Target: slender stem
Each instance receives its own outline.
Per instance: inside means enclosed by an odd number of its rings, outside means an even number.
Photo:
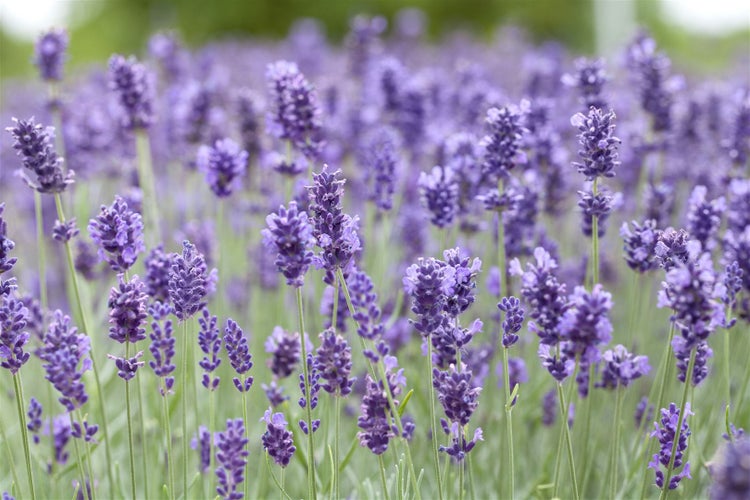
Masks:
[[[509,372],[509,365],[507,349],[504,347],[501,349],[503,358],[503,371],[505,394],[506,433],[507,439],[508,456],[510,465],[509,477],[510,489],[510,499],[515,498],[514,459],[513,428],[512,421],[512,407]]]
[[[380,477],[383,494],[385,500],[389,500],[388,489],[385,474],[385,467],[382,455],[377,455],[378,459],[379,466],[380,472]]]
[[[730,336],[731,328],[726,328],[724,339],[724,370],[726,390],[726,405],[731,407],[731,384],[730,365],[731,361],[730,346]],[[731,308],[727,306],[725,317],[728,323],[731,316]]]
[[[38,263],[39,283],[40,297],[42,309],[46,311],[48,307],[47,287],[46,278],[46,249],[44,233],[43,216],[41,193],[35,190],[34,195],[35,212],[37,235],[37,249]]]
[[[302,360],[304,383],[304,390],[306,402],[305,407],[306,421],[308,429],[307,435],[308,453],[307,467],[308,493],[308,498],[313,499],[317,499],[316,492],[314,458],[313,434],[312,421],[310,388],[309,369],[307,359],[307,351],[305,339],[304,314],[301,287],[296,287],[296,294],[300,335],[300,341],[302,353]]]
[[[245,431],[248,435],[249,426],[247,415],[247,403],[246,392],[243,390],[241,399],[243,416],[243,420]],[[244,498],[248,498],[249,480],[248,474],[249,466],[249,460],[245,460],[244,471],[244,479],[243,483],[244,489]],[[249,453],[249,440],[245,445],[245,451]]]
[[[115,482],[112,472],[112,466],[114,463],[111,456],[111,452],[109,434],[103,395],[97,362],[93,352],[93,341],[90,356],[95,382],[99,410],[104,437],[104,441],[107,464],[106,470],[110,486],[110,497],[115,499]],[[66,257],[71,281],[73,286],[79,317],[83,328],[83,332],[90,336],[89,328],[81,297],[77,274],[75,269],[70,242],[66,242],[65,247]],[[55,193],[55,202],[58,218],[61,223],[65,223],[66,219],[64,213],[60,193]]]
[[[574,459],[573,450],[568,422],[568,411],[563,391],[562,384],[558,382],[557,387],[562,420],[561,424],[565,437],[567,448],[569,468],[574,491],[574,498],[577,500],[580,498],[578,488]]]
[[[426,380],[428,383],[428,391],[430,395],[430,422],[432,437],[431,439],[433,452],[434,467],[437,480],[438,492],[438,499],[443,500],[442,481],[439,463],[438,442],[435,405],[435,394],[432,385],[434,365],[433,364],[433,354],[432,341],[430,335],[426,339],[428,346],[428,373]]]
[[[87,496],[93,500],[95,500],[96,496],[96,491],[94,487],[94,477],[92,464],[91,459],[91,455],[89,443],[84,438],[84,445],[86,460],[86,464],[88,469],[88,473],[90,488],[90,492]],[[83,424],[83,417],[80,408],[76,410],[78,420]],[[87,492],[88,494],[88,487]]]
[[[210,389],[209,394],[209,435],[212,436],[215,429],[215,391]],[[214,460],[213,453],[213,439],[209,439],[209,468],[211,468],[210,465]],[[214,475],[212,474],[209,480],[209,493],[214,491]],[[244,401],[243,404],[244,407]]]
[[[28,435],[24,410],[25,406],[22,385],[20,377],[20,373],[16,372],[12,377],[14,382],[15,397],[17,405],[18,416],[20,425],[26,464],[27,476],[30,490],[31,498],[36,499],[35,485],[31,468],[31,459],[28,440]]]
[[[467,460],[467,468],[469,479],[470,494],[470,498],[473,500],[475,499],[475,489],[473,471],[472,459],[472,455],[468,454],[466,458]]]
[[[132,424],[131,399],[130,396],[130,381],[126,381],[126,403],[127,413],[128,435],[130,466],[131,491],[133,500],[136,500],[136,486],[135,471],[134,448]],[[126,352],[125,356],[128,360],[129,354],[130,342],[126,342]]]
[[[618,468],[619,448],[622,401],[623,392],[622,388],[618,386],[616,392],[615,419],[614,417],[615,431],[614,440],[612,444],[610,461],[611,465],[610,490],[610,498],[614,500],[616,496],[618,476]]]
[[[674,336],[675,328],[675,324],[671,322],[668,340],[663,357],[664,367],[663,375],[659,389],[659,393],[657,410],[664,407],[664,398],[666,391],[666,387],[668,383],[668,380],[672,365],[669,361],[669,352],[671,349],[671,344]]]
[[[339,289],[340,287],[338,274],[337,272],[334,276],[333,306],[332,311],[331,323],[331,327],[335,333],[337,329],[338,314],[339,298]]]
[[[153,247],[160,241],[159,218],[158,206],[156,200],[156,192],[154,182],[150,142],[147,129],[139,128],[135,132],[139,184],[141,188],[143,197],[145,237],[145,241],[149,247]]]
[[[458,463],[459,473],[458,488],[459,486],[459,500],[464,500],[464,462],[463,460]],[[461,436],[460,438],[463,442],[463,435],[464,431],[463,426],[460,426],[460,434]]]
[[[666,500],[670,490],[669,486],[673,471],[677,447],[680,440],[679,438],[682,432],[682,428],[685,417],[685,412],[688,401],[688,393],[691,385],[692,375],[694,369],[696,354],[696,348],[692,348],[691,354],[686,373],[679,416],[671,451],[669,463],[666,472],[662,489],[660,496],[660,500]]]
[[[139,421],[140,441],[142,449],[143,482],[143,486],[146,497],[149,497],[149,491],[148,478],[149,474],[148,457],[147,451],[150,447],[145,446],[146,440],[143,398],[142,396],[141,381],[141,377],[139,377],[135,380],[136,390],[136,395],[138,400],[139,412]]]
[[[8,438],[3,425],[0,425],[0,437],[5,444],[8,455],[8,462],[12,475],[14,484],[19,485],[20,483],[15,464],[14,453],[11,447],[10,442]]]
[[[335,431],[334,440],[334,470],[335,492],[335,498],[337,499],[341,498],[340,489],[340,476],[339,469],[340,459],[339,455],[340,441],[340,429],[341,395],[337,393],[338,394],[334,394],[335,407],[334,426]]]
[[[183,495],[186,500],[188,497],[188,484],[187,480],[188,474],[188,443],[187,420],[187,400],[188,394],[187,379],[188,363],[187,354],[188,350],[187,346],[188,342],[187,320],[183,318],[182,323],[183,336],[182,334],[182,358],[183,362],[182,379],[182,388],[183,392],[182,399],[182,431],[183,465]]]
[[[599,229],[599,224],[598,216],[594,215],[592,217],[592,282],[591,286],[592,288],[599,283],[599,239],[598,235]],[[594,178],[592,186],[592,190],[594,197],[598,194],[598,178]]]
[[[171,429],[166,391],[165,389],[165,394],[161,396],[162,398],[162,408],[167,444],[167,463],[170,485],[169,491],[171,500],[175,500],[176,496],[175,489],[174,466],[173,458]]]
[[[561,457],[564,444],[564,430],[561,426],[558,440],[558,444],[556,454],[554,475],[553,478],[554,489],[553,490],[553,498],[558,498],[560,471],[560,466],[562,461]]]
[[[83,463],[78,441],[78,438],[73,438],[74,447],[76,455],[77,465],[80,476],[81,484],[81,490],[79,491],[86,492],[86,481],[85,472],[83,468]],[[68,412],[71,429],[71,431],[74,427],[74,421],[72,412]],[[85,498],[88,496],[84,493],[83,497]]]

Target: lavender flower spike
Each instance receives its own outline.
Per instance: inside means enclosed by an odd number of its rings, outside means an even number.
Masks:
[[[108,354],[108,358],[115,361],[118,372],[118,376],[127,382],[128,381],[134,378],[139,367],[143,366],[146,362],[142,361],[138,361],[143,355],[143,351],[139,351],[136,355],[130,358],[124,358],[118,357]]]
[[[120,343],[135,343],[146,338],[146,332],[143,326],[147,318],[146,305],[148,299],[143,282],[135,274],[128,282],[124,281],[124,274],[119,274],[118,279],[119,283],[117,287],[113,287],[110,293],[108,304],[110,311],[109,324],[110,322],[109,337]]]
[[[296,448],[293,443],[293,435],[287,428],[287,423],[284,417],[283,413],[273,413],[270,407],[265,412],[261,421],[265,421],[267,426],[266,431],[262,437],[262,443],[263,447],[279,466],[286,467],[289,463],[291,458],[296,450]]]
[[[88,229],[92,240],[96,243],[100,260],[107,262],[113,271],[120,272],[126,272],[136,261],[139,253],[145,251],[145,245],[143,239],[143,225],[141,215],[128,207],[127,202],[119,196],[115,196],[113,204],[109,207],[102,205],[98,216],[89,222]]]
[[[44,338],[45,342],[40,352],[40,357],[44,363],[43,367],[47,373],[45,377],[61,393],[60,402],[70,412],[82,406],[88,399],[82,379],[83,373],[92,367],[91,359],[87,356],[90,350],[90,340],[88,336],[78,333],[76,328],[72,326],[70,318],[57,310]]]
[[[24,352],[23,348],[29,340],[30,335],[25,329],[27,323],[28,311],[22,301],[9,294],[0,294],[0,368],[8,369],[13,376],[30,358],[30,353]]]
[[[614,389],[620,386],[626,387],[634,380],[646,374],[651,370],[646,356],[635,356],[627,351],[623,345],[617,345],[614,349],[605,351],[602,356],[603,362],[602,379],[599,385],[601,387]]]
[[[28,186],[41,193],[53,194],[63,192],[68,186],[74,182],[74,173],[71,169],[64,173],[62,166],[64,160],[58,156],[54,148],[54,142],[55,132],[53,127],[44,127],[32,118],[25,120],[13,119],[17,126],[5,128],[14,138],[13,148],[22,159],[23,167],[35,175],[36,179],[31,179],[24,174],[21,175]]]
[[[350,392],[355,379],[350,377],[352,367],[351,348],[342,336],[336,334],[334,330],[329,329],[320,334],[321,343],[317,350],[315,364],[321,378],[325,380],[321,387],[327,392],[337,396],[347,396]]]
[[[577,152],[583,162],[574,162],[573,166],[589,180],[593,180],[599,177],[614,177],[616,168],[619,164],[617,149],[621,141],[613,135],[615,115],[614,111],[604,112],[600,109],[591,107],[587,116],[580,113],[575,114],[571,119],[571,124],[579,130],[578,140],[582,148]]]
[[[213,377],[211,374],[218,368],[221,363],[219,353],[221,349],[222,339],[219,335],[219,329],[217,325],[218,318],[215,316],[211,316],[207,308],[204,308],[201,316],[198,320],[200,327],[198,335],[198,342],[201,349],[205,355],[198,365],[204,370],[202,381],[203,386],[211,391],[216,390],[219,384],[220,380],[219,376]]]
[[[35,45],[34,63],[39,70],[41,79],[47,81],[58,81],[62,79],[63,75],[63,65],[66,59],[66,52],[69,40],[67,32],[63,29],[55,29],[53,28],[39,37]]]
[[[240,148],[235,142],[230,139],[217,140],[213,146],[203,146],[199,149],[196,163],[199,170],[205,173],[207,182],[215,195],[221,198],[230,196],[237,187],[238,182],[245,173],[247,167],[248,153]]]
[[[487,111],[486,123],[489,134],[482,139],[480,144],[484,149],[484,160],[482,166],[482,172],[484,176],[492,180],[505,179],[516,165],[526,163],[526,157],[521,148],[523,135],[526,131],[521,124],[523,110],[511,105],[511,107],[491,108]]]
[[[710,492],[710,499],[715,500],[739,500],[750,497],[750,437],[742,434],[724,445],[718,460],[713,462],[710,466],[710,472],[713,479],[713,483]]]
[[[218,479],[217,491],[218,495],[227,500],[239,500],[243,498],[243,492],[238,490],[239,485],[245,480],[244,473],[248,452],[245,447],[249,440],[245,437],[245,429],[242,419],[230,420],[226,421],[226,431],[218,433],[216,437],[216,456],[217,464],[216,475]]]
[[[280,206],[278,212],[270,214],[266,219],[267,228],[262,231],[264,245],[270,250],[277,254],[275,264],[280,272],[287,278],[287,284],[294,287],[301,287],[304,282],[304,276],[312,261],[313,254],[311,250],[313,242],[313,229],[310,223],[306,212],[298,210],[296,202],[291,201],[288,208]]]
[[[3,214],[5,207],[5,203],[0,203],[0,275],[12,269],[17,261],[17,259],[9,256],[10,252],[15,248],[15,242],[7,237],[7,224],[3,218]]]
[[[154,122],[153,103],[153,95],[154,91],[151,76],[145,66],[132,56],[127,59],[121,55],[115,54],[109,60],[109,86],[117,95],[123,114],[123,125],[128,128],[147,128]]]
[[[688,438],[691,433],[687,423],[687,416],[691,414],[689,402],[686,406],[681,429],[677,430],[680,411],[674,403],[670,403],[669,408],[661,410],[661,426],[654,422],[655,430],[651,433],[651,437],[657,437],[661,446],[659,454],[654,454],[648,468],[655,470],[655,483],[661,490],[665,487],[664,482],[665,478],[660,466],[667,468],[672,458],[672,451],[674,440],[678,440],[673,463],[673,471],[679,469],[683,464],[683,454],[687,448]],[[690,478],[690,462],[685,462],[684,466],[680,472],[670,478],[668,487],[670,490],[675,489],[683,478]]]
[[[198,252],[193,244],[186,240],[183,244],[183,250],[181,254],[172,254],[172,267],[169,276],[169,297],[174,306],[174,312],[180,321],[184,321],[192,316],[206,305],[206,301],[208,282],[207,266],[204,256]]]
[[[453,170],[449,167],[434,166],[431,173],[421,172],[418,182],[421,204],[430,214],[430,221],[439,228],[450,226],[458,212],[459,190],[458,180]]]
[[[497,305],[498,309],[505,312],[506,317],[502,324],[503,332],[503,340],[502,338],[503,347],[508,348],[515,344],[519,338],[517,334],[521,329],[524,319],[524,311],[520,304],[520,300],[512,296],[510,297],[503,297]]]
[[[152,342],[149,349],[153,357],[149,364],[157,377],[163,378],[163,385],[160,384],[159,391],[163,397],[170,392],[174,384],[174,378],[171,374],[175,371],[176,367],[172,362],[175,352],[175,339],[173,335],[173,325],[172,320],[166,319],[163,326],[158,322],[162,319],[165,319],[171,312],[171,306],[160,302],[156,302],[148,309],[153,319],[151,324],[152,330],[150,337]]]
[[[248,372],[253,365],[251,361],[252,357],[249,351],[247,338],[240,327],[232,319],[227,319],[225,330],[224,341],[231,366],[238,375],[243,375]],[[253,377],[249,376],[242,380],[236,377],[232,381],[239,392],[247,392],[251,387],[253,383]]]

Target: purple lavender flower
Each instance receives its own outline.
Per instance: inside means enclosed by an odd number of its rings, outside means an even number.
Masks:
[[[715,500],[741,500],[750,496],[750,437],[742,436],[728,442],[721,448],[719,458],[712,462],[709,469],[713,481],[710,491],[710,499]]]
[[[14,498],[10,493],[6,492],[3,492],[2,495],[2,500],[15,500],[15,496]]]
[[[63,192],[68,186],[74,182],[74,173],[71,169],[64,173],[62,166],[63,159],[57,155],[54,146],[55,131],[53,127],[45,127],[36,123],[33,117],[26,120],[19,120],[14,117],[15,127],[5,128],[14,138],[13,148],[22,159],[23,166],[35,175],[36,179],[32,180],[23,173],[23,178],[29,187],[41,193],[53,194]]]
[[[478,258],[472,259],[458,248],[448,249],[443,252],[443,256],[445,264],[454,269],[453,277],[454,283],[452,287],[452,294],[446,296],[446,301],[444,306],[444,310],[449,316],[456,317],[463,313],[472,305],[475,300],[476,277],[481,270],[482,261]]]
[[[208,278],[206,260],[193,244],[186,240],[183,244],[183,250],[181,254],[171,254],[172,265],[168,280],[169,297],[174,307],[174,313],[180,321],[184,321],[206,306],[206,298],[208,291]]]
[[[561,337],[565,341],[569,353],[582,356],[582,360],[588,359],[595,362],[597,356],[593,354],[598,351],[598,346],[608,343],[611,339],[613,327],[607,316],[613,305],[611,294],[603,290],[602,284],[596,284],[590,293],[582,286],[577,286],[569,298],[569,306],[562,319],[559,326]]]
[[[62,224],[59,220],[55,220],[52,233],[53,239],[62,243],[68,243],[72,239],[79,234],[79,230],[77,226],[75,218],[73,218]]]
[[[693,372],[690,376],[690,381],[693,386],[697,386],[707,377],[708,373],[707,363],[709,358],[713,356],[713,352],[706,341],[698,341],[691,349],[684,337],[675,337],[672,342],[673,353],[676,359],[677,373],[677,377],[679,381],[685,383],[687,376],[687,371],[691,354],[695,349],[695,356]]]
[[[503,334],[502,343],[504,348],[508,348],[515,344],[519,338],[517,334],[521,329],[524,319],[524,311],[518,298],[512,296],[508,297],[503,297],[496,307],[505,313],[505,319],[502,323]]]
[[[677,265],[686,263],[689,259],[689,249],[690,235],[686,230],[682,229],[676,230],[670,227],[666,229],[658,232],[658,239],[654,251],[657,262],[661,268],[668,272]]]
[[[146,305],[148,298],[144,291],[145,287],[142,281],[135,274],[130,280],[126,282],[122,273],[118,277],[118,286],[111,289],[108,304],[110,310],[109,319],[110,326],[109,333],[110,338],[120,343],[130,342],[135,343],[146,338],[144,324],[147,318]]]
[[[523,136],[525,129],[521,126],[522,110],[514,106],[499,108],[492,107],[488,110],[485,122],[490,133],[482,139],[480,144],[484,149],[484,157],[482,167],[482,172],[484,176],[492,180],[503,179],[507,178],[510,170],[518,164],[526,163],[526,158],[521,148]]]
[[[44,361],[45,377],[61,394],[59,401],[70,412],[82,406],[88,399],[82,379],[83,373],[91,368],[91,360],[88,356],[90,349],[90,338],[84,334],[79,334],[76,328],[71,325],[71,319],[57,309],[45,335],[45,343],[40,352],[40,358]]]
[[[724,240],[724,246],[725,250],[724,257],[725,261],[736,261],[738,269],[741,273],[742,286],[746,291],[750,291],[750,224],[742,232],[736,232],[732,230],[727,231]]]
[[[166,318],[171,312],[171,306],[157,301],[148,309],[153,319],[151,325],[152,331],[150,338],[152,342],[149,349],[154,359],[148,363],[153,370],[157,377],[164,379],[159,388],[161,395],[164,396],[169,393],[174,383],[174,378],[171,374],[175,371],[176,367],[172,362],[175,352],[175,339],[173,335],[173,322],[169,319],[165,320],[163,326],[158,322]]]
[[[14,241],[7,237],[7,224],[3,218],[3,214],[5,207],[5,203],[0,203],[0,275],[12,269],[17,261],[17,259],[13,257],[9,257],[9,253],[14,249],[15,245]]]
[[[430,213],[430,221],[439,228],[450,226],[458,212],[459,187],[458,180],[450,167],[435,166],[430,173],[422,172],[418,181],[421,205]]]
[[[694,414],[690,411],[689,402],[686,406],[681,428],[678,433],[677,427],[679,422],[680,410],[674,403],[670,403],[668,409],[661,409],[661,427],[654,422],[655,430],[651,433],[651,437],[657,437],[661,446],[659,453],[653,455],[652,461],[648,463],[648,468],[655,470],[656,484],[659,488],[664,489],[664,474],[660,469],[660,465],[667,469],[672,458],[672,450],[675,437],[678,441],[673,462],[673,470],[677,471],[683,464],[683,454],[687,448],[688,438],[691,433],[687,423],[687,417]],[[675,489],[683,478],[690,478],[690,467],[689,462],[685,462],[684,466],[678,474],[672,476],[668,486],[670,490]]]
[[[230,364],[238,375],[243,375],[248,372],[253,365],[249,350],[247,338],[241,328],[232,319],[227,319],[225,328],[224,341],[229,359]],[[243,392],[247,392],[251,387],[253,383],[253,376],[248,376],[243,379],[234,377],[233,382],[238,391]]]
[[[220,380],[219,376],[213,377],[211,375],[218,367],[221,363],[219,356],[221,348],[222,339],[219,334],[219,329],[217,325],[217,316],[211,316],[207,308],[204,308],[201,316],[198,320],[200,327],[198,335],[198,342],[201,349],[205,355],[198,365],[204,370],[202,381],[203,386],[211,391],[216,390],[219,384]]]
[[[341,335],[337,335],[334,330],[328,329],[320,334],[321,343],[316,352],[315,365],[321,377],[325,382],[321,385],[325,391],[336,396],[347,396],[350,392],[355,379],[350,377],[352,368],[351,349],[348,343]]]
[[[361,153],[362,162],[366,169],[367,180],[371,186],[369,196],[379,210],[386,211],[392,208],[395,186],[396,172],[399,165],[398,149],[400,145],[400,140],[395,130],[389,127],[385,126],[375,130],[367,137]]]
[[[191,449],[198,451],[199,457],[199,464],[198,469],[201,474],[205,473],[210,469],[211,461],[211,449],[212,445],[211,432],[206,427],[201,425],[199,427],[197,435],[191,439]]]
[[[612,210],[614,196],[606,189],[601,189],[595,194],[591,191],[578,191],[580,198],[578,205],[582,211],[582,231],[585,236],[591,237],[593,233],[593,218],[597,217],[597,234],[599,238],[603,237],[606,232],[606,222]]]
[[[283,386],[278,386],[275,380],[268,385],[263,383],[261,386],[265,393],[272,407],[276,407],[280,405],[285,401],[289,399],[289,397],[284,395],[284,390]]]
[[[621,386],[626,387],[634,380],[648,373],[650,369],[647,356],[635,356],[627,351],[623,345],[616,345],[614,349],[605,351],[602,356],[603,363],[602,370],[602,381],[597,386],[610,389],[614,389]]]
[[[442,313],[448,298],[454,294],[455,277],[456,269],[435,258],[420,259],[406,270],[406,275],[403,279],[404,291],[413,298],[411,310],[417,315],[417,319],[414,323],[415,328],[424,336],[429,336],[443,323],[445,319]]]
[[[318,394],[321,387],[319,383],[320,375],[317,364],[313,362],[313,356],[311,352],[308,352],[307,358],[308,376],[306,380],[303,372],[299,374],[299,387],[301,394],[297,404],[303,409],[307,407],[308,403],[306,386],[309,385],[309,404],[311,410],[316,408],[318,403]],[[302,431],[306,434],[309,432],[308,423],[304,420],[300,420],[298,423]],[[316,432],[320,424],[320,419],[312,420],[312,433]]]
[[[345,180],[339,178],[341,171],[329,172],[326,165],[320,173],[313,173],[313,186],[308,188],[313,235],[316,239],[316,243],[321,249],[320,256],[315,257],[316,266],[323,267],[332,274],[337,269],[346,269],[349,263],[361,248],[360,240],[357,234],[358,217],[353,218],[343,212],[342,205],[343,187]]]
[[[144,65],[133,56],[126,58],[121,55],[115,54],[109,59],[109,86],[116,94],[123,113],[123,125],[127,128],[148,128],[154,121],[153,103],[154,95],[152,76]]]
[[[358,427],[362,430],[357,435],[361,446],[365,446],[376,455],[381,455],[387,450],[390,439],[397,435],[397,428],[392,422],[392,416],[383,381],[376,381],[367,373],[366,378],[366,391],[361,404],[361,414],[358,418]],[[397,359],[392,356],[385,356],[384,361],[386,369],[386,377],[391,393],[394,398],[394,405],[398,406],[398,402],[395,398],[399,395],[406,382],[403,376],[403,368],[394,371],[397,367]]]
[[[308,158],[315,159],[319,156],[322,146],[322,126],[319,116],[320,112],[314,87],[307,80],[299,70],[296,64],[285,61],[278,61],[268,66],[266,76],[270,98],[270,110],[267,115],[267,127],[270,134],[281,139],[288,140]]]
[[[66,52],[68,44],[68,35],[66,30],[53,28],[39,37],[35,45],[34,63],[39,70],[41,79],[47,81],[58,81],[62,79],[63,73],[63,65],[67,57]]]
[[[706,340],[717,324],[721,323],[722,312],[720,305],[713,300],[715,280],[716,280],[710,256],[706,253],[695,255],[696,249],[691,250],[693,257],[684,264],[679,264],[668,271],[658,298],[658,307],[670,307],[673,311],[671,319],[686,342],[684,348],[688,350],[692,349],[698,342]]]
[[[541,343],[538,349],[538,355],[543,365],[553,377],[556,381],[561,382],[573,373],[575,365],[575,360],[570,358],[564,353],[557,354],[548,344]]]
[[[270,336],[266,339],[265,346],[266,352],[272,354],[272,358],[268,360],[269,367],[274,375],[280,378],[288,377],[295,370],[295,365],[299,362],[301,349],[299,333],[289,333],[279,326],[275,326]]]
[[[226,425],[226,431],[217,433],[216,438],[216,458],[217,464],[216,475],[218,479],[217,491],[218,495],[227,500],[239,500],[243,499],[243,493],[237,489],[245,479],[244,473],[248,452],[245,447],[249,440],[245,437],[245,429],[242,419],[232,420],[228,419]]]
[[[40,440],[39,434],[42,427],[42,415],[43,407],[35,397],[31,397],[27,414],[28,419],[27,428],[33,435],[33,440],[35,444],[39,444]]]
[[[691,236],[700,242],[703,249],[710,251],[715,245],[715,236],[721,223],[721,216],[726,209],[726,204],[723,197],[719,197],[713,200],[707,200],[707,187],[698,184],[693,190],[688,201],[689,206],[688,211],[688,224],[687,229]]]
[[[663,227],[667,225],[670,218],[674,211],[675,205],[675,197],[674,188],[671,184],[665,183],[654,184],[650,182],[646,185],[643,196],[645,208],[644,218],[656,220],[656,227]]]
[[[85,419],[82,424],[75,421],[72,424],[70,435],[74,438],[78,439],[82,439],[86,442],[91,443],[95,443],[97,442],[94,436],[98,432],[99,426],[95,424],[90,425]]]
[[[535,264],[527,263],[527,270],[523,271],[518,260],[514,259],[511,263],[510,268],[511,274],[521,276],[521,293],[529,307],[529,317],[536,321],[529,321],[529,329],[538,335],[542,344],[555,345],[559,340],[560,334],[558,326],[563,315],[569,306],[566,296],[566,289],[565,284],[559,282],[555,272],[558,264],[544,248],[539,247],[534,250]]]
[[[146,293],[152,300],[156,301],[165,302],[169,300],[169,276],[172,264],[171,254],[164,252],[163,245],[160,244],[150,250],[144,261],[145,269],[145,276],[144,280]]]
[[[172,82],[179,80],[187,71],[186,67],[188,63],[185,51],[180,42],[176,34],[169,32],[155,33],[149,40],[148,45],[148,50],[150,55],[157,60],[168,80]]]
[[[272,413],[271,407],[265,411],[264,416],[261,420],[266,422],[266,431],[261,438],[263,447],[279,466],[286,467],[289,463],[291,458],[296,450],[296,448],[293,443],[293,435],[287,428],[287,423],[282,413]]]
[[[261,150],[261,134],[258,116],[259,115],[258,106],[259,97],[254,94],[251,90],[244,88],[239,91],[236,100],[236,110],[238,117],[239,128],[242,147],[253,158],[257,157]]]
[[[266,219],[267,228],[262,231],[264,245],[271,251],[277,254],[275,264],[280,272],[287,278],[287,284],[294,287],[301,287],[304,282],[304,275],[307,271],[312,261],[313,255],[310,249],[313,242],[313,229],[308,220],[307,212],[298,211],[296,201],[290,201],[288,209],[280,205],[278,212],[270,214]]]
[[[726,266],[721,278],[721,283],[717,283],[715,292],[725,306],[728,311],[732,311],[736,305],[737,299],[737,294],[742,290],[744,271],[740,267],[738,261],[735,260]],[[735,324],[736,318],[725,318],[722,321],[722,327],[729,329]]]
[[[135,377],[138,368],[144,365],[145,361],[137,361],[143,356],[143,352],[139,351],[136,355],[130,358],[123,358],[108,354],[108,358],[115,361],[116,366],[118,370],[118,376],[127,382]]]
[[[673,98],[672,93],[673,82],[667,77],[671,62],[664,54],[656,52],[656,42],[645,33],[640,33],[628,49],[628,64],[636,73],[636,80],[640,88],[641,107],[652,117],[652,130],[656,132],[669,131],[672,127],[671,110]]]
[[[92,244],[82,239],[78,239],[76,242],[76,253],[74,261],[74,265],[76,272],[82,275],[86,280],[91,281],[96,280],[103,270],[98,256]]]
[[[594,108],[603,109],[607,106],[603,94],[603,87],[608,82],[609,78],[604,68],[604,59],[593,59],[579,58],[574,63],[576,71],[575,74],[566,74],[562,76],[562,81],[565,85],[577,88],[580,94],[580,101],[586,109]]]
[[[22,301],[9,294],[0,294],[0,368],[8,369],[13,376],[30,358],[30,353],[24,352],[23,348],[29,340],[29,334],[25,328],[27,323],[28,311]]]
[[[589,180],[593,180],[599,177],[614,177],[616,168],[619,164],[617,149],[621,141],[613,135],[615,127],[614,123],[615,115],[614,111],[605,112],[597,108],[590,108],[587,116],[579,112],[571,118],[571,124],[579,130],[578,138],[581,148],[577,153],[583,162],[573,162],[573,166]]]
[[[357,332],[361,337],[371,340],[383,336],[384,326],[381,320],[381,310],[377,303],[377,294],[373,291],[374,286],[369,276],[363,271],[355,270],[347,280],[352,303],[355,308],[355,313],[353,318],[357,323]]]
[[[558,414],[557,407],[557,390],[553,388],[544,394],[542,401],[542,424],[547,427],[551,427],[554,423]]]
[[[433,386],[438,394],[438,399],[443,407],[446,415],[451,422],[456,422],[463,426],[467,425],[478,404],[478,398],[482,388],[471,385],[472,372],[464,366],[457,370],[454,364],[447,371],[433,370]]]
[[[143,225],[141,215],[129,208],[127,202],[119,196],[115,196],[113,204],[109,207],[102,205],[98,216],[90,221],[88,228],[91,237],[98,247],[98,253],[100,260],[107,262],[113,271],[120,272],[126,272],[136,261],[139,253],[146,251],[143,239]]]
[[[215,141],[214,146],[203,146],[199,149],[196,163],[199,170],[205,173],[207,182],[215,195],[221,198],[230,196],[237,187],[238,182],[245,174],[248,158],[248,153],[240,148],[232,139],[224,139]]]
[[[623,249],[626,262],[630,268],[640,273],[644,273],[654,269],[657,265],[655,261],[655,251],[658,235],[656,227],[656,221],[652,219],[647,219],[642,225],[635,221],[631,221],[632,231],[629,227],[627,223],[623,223],[619,233],[623,239]]]
[[[483,433],[481,428],[475,429],[472,439],[467,442],[463,429],[461,429],[457,421],[449,424],[445,419],[441,419],[441,426],[444,432],[451,437],[451,446],[439,445],[439,451],[444,452],[459,462],[465,459],[466,455],[474,448],[477,442],[483,440]]]
[[[743,89],[739,94],[737,111],[731,127],[731,134],[728,140],[724,140],[724,145],[728,151],[728,155],[734,164],[740,166],[746,165],[750,151],[750,146],[748,146],[748,138],[750,138],[750,94],[747,89]]]

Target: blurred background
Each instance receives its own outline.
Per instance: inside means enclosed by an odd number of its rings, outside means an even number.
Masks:
[[[69,67],[105,61],[112,52],[143,54],[148,36],[157,30],[175,29],[189,46],[196,46],[211,40],[239,37],[277,38],[285,36],[293,22],[300,17],[314,17],[323,24],[330,41],[340,41],[348,29],[348,20],[357,13],[384,15],[392,27],[399,11],[411,7],[423,11],[426,31],[433,40],[457,30],[468,31],[477,37],[489,39],[501,25],[511,24],[523,27],[537,42],[552,39],[565,43],[576,52],[610,54],[630,37],[638,26],[645,26],[678,66],[694,71],[715,71],[739,58],[750,58],[750,1],[744,0],[325,0],[253,0],[224,2],[200,0],[0,0],[0,78],[32,75],[31,57],[33,41],[41,31],[54,26],[66,26],[71,36]]]

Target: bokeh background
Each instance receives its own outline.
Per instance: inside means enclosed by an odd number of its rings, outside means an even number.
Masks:
[[[41,31],[52,26],[67,26],[71,35],[69,68],[106,60],[112,52],[142,54],[149,35],[160,29],[176,29],[188,46],[197,46],[211,40],[239,37],[279,38],[284,36],[295,21],[304,16],[320,20],[331,42],[340,41],[347,31],[349,18],[359,13],[384,15],[392,30],[397,23],[398,13],[410,7],[423,11],[426,33],[433,40],[459,30],[467,31],[478,37],[490,38],[500,26],[511,24],[522,27],[537,41],[556,40],[565,43],[576,52],[610,54],[630,37],[638,26],[645,26],[678,66],[691,71],[712,72],[731,65],[739,58],[750,58],[750,2],[743,0],[322,0],[234,0],[228,1],[180,0],[0,0],[0,78],[32,76],[33,69],[29,62],[33,41]]]

